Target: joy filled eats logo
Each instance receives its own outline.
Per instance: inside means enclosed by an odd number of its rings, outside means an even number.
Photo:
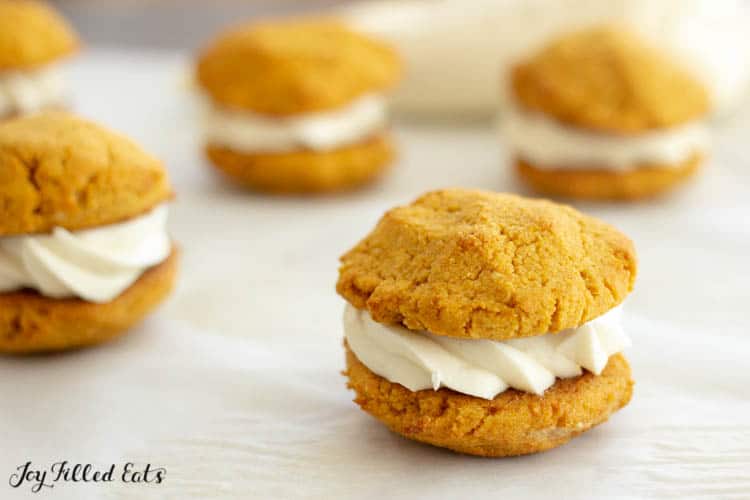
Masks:
[[[38,493],[44,488],[54,488],[55,484],[68,482],[83,483],[109,483],[117,481],[128,484],[161,484],[166,476],[166,469],[154,467],[150,464],[145,464],[141,466],[128,462],[120,466],[113,464],[106,468],[98,468],[91,464],[71,463],[66,460],[53,463],[49,468],[37,468],[30,460],[17,467],[15,472],[11,473],[8,481],[10,486],[14,488],[19,488],[23,486],[30,487],[32,492]]]

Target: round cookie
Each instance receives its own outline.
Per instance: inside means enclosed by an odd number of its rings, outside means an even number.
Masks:
[[[551,44],[529,60],[514,67],[511,76],[511,87],[514,99],[526,110],[540,112],[563,123],[594,131],[615,134],[636,134],[651,130],[671,127],[702,118],[709,111],[710,103],[708,92],[694,77],[661,52],[651,47],[629,31],[612,25],[572,33]]]
[[[79,42],[75,33],[66,21],[52,8],[44,2],[33,0],[0,0],[0,71],[20,69],[24,69],[49,63],[71,54],[79,48]]]
[[[355,402],[365,411],[386,425],[389,429],[410,439],[468,454],[492,457],[520,455],[544,451],[563,444],[574,437],[607,420],[610,415],[627,404],[631,397],[633,384],[628,363],[622,355],[612,356],[602,374],[595,376],[588,372],[577,378],[559,380],[541,396],[509,389],[490,400],[467,396],[448,389],[411,391],[398,384],[392,383],[369,370],[347,347],[346,356],[348,386],[356,392]]]
[[[351,250],[342,256],[337,292],[357,308],[367,310],[375,321],[403,325],[412,330],[426,330],[437,335],[498,340],[538,335],[579,326],[618,305],[632,289],[636,274],[636,257],[632,242],[620,232],[599,220],[586,216],[569,207],[542,200],[532,200],[513,195],[457,189],[427,193],[410,205],[395,208],[387,212],[372,232]]]
[[[75,230],[114,223],[145,213],[158,204],[171,198],[172,194],[167,175],[160,161],[146,153],[129,139],[66,113],[46,113],[0,123],[0,236],[51,231],[56,225]]]
[[[504,194],[462,189],[448,189],[427,193],[408,205],[389,210],[370,234],[342,257],[337,291],[349,302],[344,319],[347,385],[356,392],[355,403],[393,431],[408,438],[468,454],[497,457],[535,453],[555,447],[601,423],[631,400],[633,382],[628,363],[619,352],[630,344],[614,309],[633,288],[637,265],[632,242],[613,227],[566,206]]]
[[[274,193],[308,193],[329,192],[353,188],[367,183],[379,176],[388,168],[395,156],[395,151],[387,134],[382,134],[365,142],[324,152],[313,152],[305,150],[297,152],[272,154],[248,154],[236,152],[227,148],[210,145],[206,147],[207,155],[218,170],[240,184],[257,190]]]
[[[394,85],[400,75],[400,62],[394,50],[388,46],[347,29],[343,24],[333,19],[312,18],[260,23],[240,26],[224,33],[200,55],[197,70],[198,83],[216,103],[224,107],[248,110],[269,115],[287,115],[327,110],[342,107],[363,94],[382,91]]]
[[[206,97],[206,154],[213,166],[228,178],[245,187],[264,192],[294,194],[330,192],[356,187],[371,181],[382,173],[394,159],[394,146],[387,131],[387,100],[383,94],[394,85],[400,75],[400,61],[392,47],[353,31],[335,19],[313,17],[271,21],[241,25],[219,36],[199,57],[196,70],[196,81]]]
[[[106,341],[138,322],[168,295],[174,284],[178,266],[178,252],[173,244],[170,251],[165,227],[166,209],[156,210],[173,196],[166,172],[160,161],[146,153],[128,139],[95,124],[66,113],[43,113],[0,123],[0,257],[2,285],[0,296],[0,353],[28,353],[76,348]],[[146,215],[141,224],[110,226],[115,223],[137,219]],[[97,230],[110,227],[110,232],[76,233],[80,229]],[[137,256],[123,255],[128,249],[138,247]]]
[[[702,164],[702,155],[695,155],[678,166],[668,165],[641,165],[636,169],[628,171],[614,171],[602,169],[540,169],[520,159],[515,162],[518,175],[538,192],[543,194],[589,200],[635,200],[656,196],[693,176]]]
[[[171,255],[160,264],[144,272],[135,283],[113,301],[102,304],[96,304],[77,299],[51,299],[30,291],[24,291],[0,294],[0,353],[25,354],[79,348],[104,342],[117,337],[139,322],[169,295],[177,276],[179,254],[177,249],[173,248]]]

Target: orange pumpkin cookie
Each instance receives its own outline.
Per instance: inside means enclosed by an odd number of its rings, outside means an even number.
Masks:
[[[207,101],[204,120],[208,159],[228,178],[252,189],[277,193],[301,193],[335,191],[368,183],[385,170],[394,158],[394,147],[388,134],[385,92],[395,84],[400,74],[400,62],[394,51],[385,44],[352,31],[334,19],[310,18],[265,22],[240,26],[223,33],[200,54],[196,70],[196,80]]]
[[[631,344],[621,325],[619,305],[633,287],[637,266],[632,242],[615,228],[563,205],[511,195],[455,189],[430,192],[409,205],[389,210],[370,234],[342,257],[337,290],[348,302],[344,317],[348,385],[356,392],[356,403],[392,430],[406,437],[461,452],[486,456],[502,456],[532,453],[558,446],[603,421],[630,401],[633,385],[628,364],[620,352]]]
[[[572,33],[552,42],[535,55],[513,68],[508,86],[510,105],[501,122],[504,136],[522,179],[543,193],[585,199],[620,199],[631,200],[653,196],[669,191],[695,172],[709,147],[709,139],[705,119],[710,107],[708,92],[693,76],[675,61],[625,29],[614,26],[603,26]]]
[[[35,0],[0,0],[0,118],[5,119],[42,110],[64,107],[67,96],[62,78],[55,66],[63,59],[77,50],[79,45],[77,35],[65,20],[48,4]]]
[[[97,343],[118,335],[137,322],[164,299],[173,286],[178,266],[177,253],[166,231],[167,203],[173,195],[162,163],[124,137],[66,113],[51,113],[16,119],[0,124],[0,302],[0,353],[25,353],[73,348]]]

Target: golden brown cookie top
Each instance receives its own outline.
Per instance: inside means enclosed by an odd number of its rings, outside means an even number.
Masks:
[[[339,21],[315,18],[278,21],[244,25],[223,33],[200,55],[197,67],[197,80],[206,92],[220,105],[274,115],[284,115],[333,109],[344,105],[364,94],[382,91],[394,85],[400,73],[400,61],[394,50],[385,44],[349,30]]]
[[[411,204],[388,211],[369,235],[342,257],[337,291],[355,307],[368,310],[376,322],[402,324],[412,330],[424,330],[446,336],[500,340],[545,334],[579,326],[618,305],[632,289],[636,274],[636,257],[632,242],[613,227],[564,205],[512,195],[460,189],[448,189],[427,193]]]
[[[30,67],[48,63],[72,53],[78,48],[79,43],[76,34],[66,21],[46,3],[34,0],[0,0],[0,70],[6,70]]]
[[[519,104],[526,109],[544,113],[562,122],[585,128],[614,133],[629,134],[679,125],[703,117],[709,110],[710,104],[707,90],[687,72],[665,54],[651,47],[625,29],[608,26],[576,32],[559,39],[542,50],[529,60],[516,66],[511,73],[511,90]]]
[[[170,198],[172,194],[166,172],[160,162],[126,138],[97,125],[65,113],[47,113],[11,120],[0,124],[0,235],[45,232],[58,226],[73,230],[113,223],[141,214]]]

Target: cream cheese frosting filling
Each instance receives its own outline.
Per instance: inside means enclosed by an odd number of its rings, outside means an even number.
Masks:
[[[27,288],[34,289],[42,295],[53,298],[78,297],[89,302],[104,303],[117,297],[138,279],[145,270],[165,260],[171,252],[171,243],[166,228],[168,205],[161,204],[146,214],[124,222],[72,232],[58,226],[50,233],[0,237],[0,292],[6,292]]]
[[[213,103],[205,105],[204,118],[205,139],[210,143],[227,147],[236,151],[251,153],[275,153],[296,151],[302,149],[317,151],[324,151],[352,144],[367,138],[385,127],[387,121],[385,96],[378,94],[370,94],[359,98],[345,107],[329,111],[310,113],[288,116],[273,116],[222,108]]]
[[[375,373],[412,391],[445,387],[461,393],[489,400],[509,388],[540,395],[559,378],[579,377],[585,369],[596,375],[601,374],[611,356],[630,346],[630,340],[621,327],[619,306],[579,327],[558,333],[500,341],[477,339],[460,339],[409,330],[401,326],[382,324],[374,321],[367,311],[357,309],[347,303],[344,315],[344,331],[348,346],[361,362]]]
[[[693,122],[677,127],[635,135],[618,135],[593,132],[560,123],[539,113],[521,110],[517,105],[510,105],[500,119],[500,129],[506,143],[515,154],[540,169],[583,169],[590,168],[620,171],[633,170],[644,164],[655,164],[678,167],[695,154],[706,151],[709,146],[709,131],[704,122]]]
[[[66,95],[66,89],[60,69],[54,66],[50,66],[29,70],[16,70],[0,72],[0,116],[18,113],[25,114],[36,112],[51,106],[60,105],[64,102]]]

